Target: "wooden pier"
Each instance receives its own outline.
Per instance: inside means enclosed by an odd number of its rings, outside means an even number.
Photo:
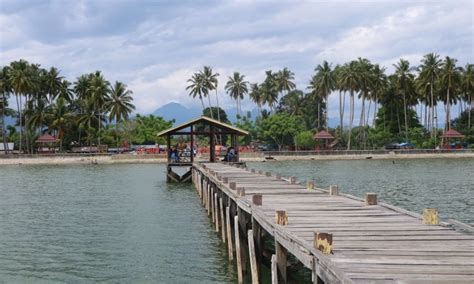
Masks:
[[[427,209],[422,216],[378,201],[376,194],[367,193],[365,200],[345,194],[343,189],[332,186],[328,189],[319,188],[314,182],[298,183],[294,177],[283,179],[279,175],[218,163],[194,163],[192,169],[192,179],[202,203],[214,224],[216,231],[226,244],[230,260],[236,263],[239,282],[242,283],[245,275],[251,275],[251,283],[261,283],[261,265],[271,267],[272,283],[287,283],[288,277],[298,265],[305,267],[311,271],[313,283],[474,283],[474,238],[471,227],[457,222],[447,223],[439,222],[436,209]],[[274,241],[274,248],[268,249],[268,240]]]

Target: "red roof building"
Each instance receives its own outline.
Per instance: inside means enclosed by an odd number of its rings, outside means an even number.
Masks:
[[[35,141],[38,143],[53,143],[58,141],[55,137],[48,134],[45,134],[41,136]]]
[[[457,131],[453,129],[451,129],[443,133],[441,137],[444,138],[463,138],[464,136],[464,135]]]
[[[326,140],[324,139],[328,140],[333,139],[335,138],[328,132],[324,130],[323,130],[319,132],[314,135],[313,138],[319,140]]]

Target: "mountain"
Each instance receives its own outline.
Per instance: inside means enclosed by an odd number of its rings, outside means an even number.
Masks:
[[[175,119],[175,125],[178,125],[195,118],[201,116],[202,112],[200,108],[188,108],[178,103],[169,103],[155,110],[152,114],[158,116],[162,117],[166,120],[170,120]]]
[[[173,102],[162,106],[154,111],[152,114],[154,115],[163,117],[166,120],[170,120],[175,119],[175,125],[178,125],[202,115],[202,108],[196,107],[188,108],[178,103]],[[237,121],[236,117],[237,111],[235,107],[233,109],[232,107],[224,110],[227,114],[229,120],[233,123]],[[251,116],[254,120],[258,113],[258,109],[253,109],[251,112]],[[243,111],[242,115],[246,115],[248,111]]]

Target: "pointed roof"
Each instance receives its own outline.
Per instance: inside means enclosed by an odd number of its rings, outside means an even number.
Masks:
[[[41,136],[35,141],[38,143],[47,143],[56,142],[58,141],[55,137],[48,134],[45,134]]]
[[[334,136],[333,136],[328,132],[324,130],[321,131],[317,133],[312,137],[315,139],[321,139],[319,140],[328,139],[334,139]]]
[[[249,134],[248,132],[230,125],[210,118],[205,116],[201,116],[201,117],[194,119],[182,124],[172,128],[163,131],[157,134],[157,136],[163,136],[169,134],[173,134],[173,133],[196,124],[203,123],[208,125],[212,125],[217,127],[231,132],[235,132],[235,134],[244,136]]]
[[[463,138],[464,136],[463,134],[453,129],[451,129],[443,133],[441,137],[446,138]]]

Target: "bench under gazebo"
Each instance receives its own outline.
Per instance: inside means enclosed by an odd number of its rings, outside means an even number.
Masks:
[[[167,145],[167,181],[183,182],[187,182],[191,181],[191,168],[195,160],[194,154],[195,144],[195,136],[204,136],[209,138],[209,162],[216,162],[216,142],[222,140],[222,136],[230,136],[230,146],[234,148],[235,154],[231,163],[240,163],[239,150],[239,144],[238,137],[248,135],[248,132],[205,116],[200,117],[177,126],[158,133],[158,137],[166,137]],[[179,159],[172,159],[171,152],[171,140],[175,136],[185,136],[190,143],[189,155],[188,154],[184,155],[183,160]],[[174,167],[187,168],[186,172],[181,176],[174,171],[173,170]]]

